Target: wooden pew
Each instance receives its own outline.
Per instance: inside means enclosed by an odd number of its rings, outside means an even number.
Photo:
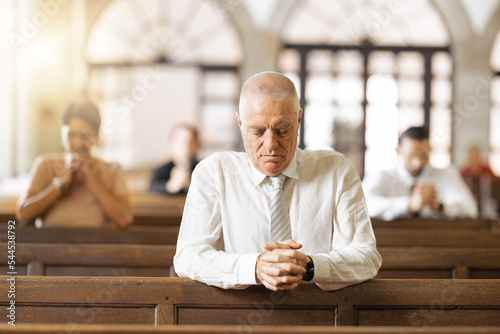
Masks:
[[[287,292],[272,292],[261,286],[252,286],[244,290],[224,290],[186,279],[172,278],[96,277],[41,277],[17,276],[13,284],[6,279],[0,280],[0,318],[6,319],[9,311],[6,306],[11,302],[8,296],[9,289],[15,288],[15,316],[18,323],[75,324],[112,324],[161,325],[165,324],[259,326],[263,325],[324,326],[414,326],[420,329],[432,326],[500,326],[500,280],[374,280],[335,291],[322,291],[314,284],[302,284],[298,289]]]
[[[143,276],[158,277],[175,276],[172,266],[175,249],[174,245],[101,244],[100,244],[16,243],[16,262],[18,274],[32,276],[36,275],[57,276]],[[472,248],[468,249],[454,248],[378,247],[383,259],[382,267],[377,278],[401,278],[480,279],[500,279],[500,248]],[[9,272],[4,264],[1,273]]]
[[[118,244],[159,244],[176,245],[179,226],[132,226],[125,230],[116,231],[87,229],[36,229],[32,226],[16,230],[16,241],[23,243],[95,243]],[[432,229],[377,228],[375,232],[378,247],[447,247],[484,248],[488,247],[495,248],[500,248],[500,233],[496,233],[480,231],[456,230],[449,230],[439,233]],[[0,241],[6,242],[7,235],[0,233]],[[6,231],[7,224],[0,224],[0,231]]]
[[[15,327],[3,324],[0,324],[0,333],[33,334],[59,334],[63,333],[94,334],[198,334],[202,333],[207,334],[239,334],[243,333],[266,334],[327,334],[331,333],[338,334],[399,334],[403,333],[412,334],[469,334],[473,333],[480,334],[500,334],[500,327],[430,327],[425,328],[403,327],[366,327],[344,326],[340,327],[326,326],[266,326],[254,327],[248,326],[244,327],[240,326],[208,326],[184,325],[180,326],[170,325],[161,325],[156,327],[148,325],[80,325],[36,325],[22,324]]]
[[[178,226],[181,222],[185,201],[185,195],[168,196],[145,193],[133,193],[134,213],[134,225],[153,225],[158,226],[171,225]]]
[[[440,230],[444,229],[449,230],[464,230],[485,231],[483,232],[490,231],[495,232],[500,231],[500,222],[495,219],[484,219],[480,218],[476,219],[462,219],[456,220],[434,219],[410,218],[398,219],[390,221],[386,221],[372,218],[372,225],[375,230],[381,228],[393,228],[416,229],[427,229]]]
[[[424,229],[386,228],[378,228],[374,230],[378,247],[442,247],[485,248],[489,247],[494,248],[500,248],[500,233],[494,233],[486,231],[463,230],[465,229],[451,230],[453,229],[438,232],[434,229]]]
[[[131,199],[134,209],[134,225],[178,226],[181,220],[185,201],[185,195],[167,196],[145,193],[135,193],[131,195]],[[15,210],[18,196],[0,196],[0,223],[6,223],[10,220],[15,220]]]
[[[491,195],[494,200],[496,203],[497,212],[500,218],[500,177],[493,177],[491,181]]]
[[[15,220],[15,213],[17,200],[17,196],[10,196],[0,195],[0,223],[6,223],[11,220]]]
[[[15,261],[18,275],[41,276],[138,276],[165,277],[174,276],[173,265],[173,257],[175,253],[175,246],[171,245],[97,244],[84,244],[16,243]],[[5,264],[0,266],[2,274],[10,272]]]
[[[432,278],[439,279],[451,278],[458,279],[500,279],[500,249],[482,248],[465,249],[461,248],[388,248],[380,247],[378,248],[383,260],[382,267],[378,274],[377,278],[405,278],[416,279],[423,278],[428,279]]]
[[[176,245],[179,228],[178,226],[131,226],[127,229],[114,231],[109,230],[91,229],[37,229],[33,226],[16,229],[16,242],[25,243],[90,243],[113,244],[143,244]],[[8,225],[4,224],[0,224],[0,231],[6,231]],[[0,235],[0,241],[6,242],[7,235]]]
[[[179,226],[136,226],[132,225],[126,230],[117,231],[88,229],[35,229],[34,226],[16,229],[16,241],[23,243],[94,243],[117,244],[142,244],[175,245],[177,241]],[[484,231],[454,230],[448,230],[437,233],[432,229],[378,228],[375,232],[378,247],[436,247],[455,248],[459,247],[470,248],[500,248],[500,233],[495,233]],[[0,240],[4,243],[7,239],[7,233],[1,233],[7,229],[7,224],[0,224]]]

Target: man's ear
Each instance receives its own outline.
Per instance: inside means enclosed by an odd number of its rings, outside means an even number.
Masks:
[[[241,129],[241,123],[242,125],[241,121],[241,117],[239,112],[236,112],[236,116],[238,123],[238,125]]]

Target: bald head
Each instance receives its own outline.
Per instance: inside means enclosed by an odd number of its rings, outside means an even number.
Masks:
[[[248,103],[253,100],[262,99],[272,101],[284,101],[287,99],[292,99],[294,103],[296,112],[299,113],[300,105],[296,89],[292,81],[282,74],[275,72],[262,72],[252,76],[243,84],[240,97],[239,110],[240,115],[244,114]]]

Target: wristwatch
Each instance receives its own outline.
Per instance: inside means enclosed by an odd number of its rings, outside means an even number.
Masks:
[[[306,273],[302,276],[303,281],[311,281],[314,277],[314,264],[313,259],[309,256],[310,261],[307,265],[306,269]]]
[[[60,190],[62,194],[66,193],[66,189],[63,185],[61,179],[57,177],[56,177],[52,179],[52,184],[55,188]]]

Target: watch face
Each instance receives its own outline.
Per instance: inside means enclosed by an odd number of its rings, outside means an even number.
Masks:
[[[61,189],[62,187],[62,183],[60,179],[56,177],[57,178],[54,178],[52,182],[55,187]]]
[[[55,177],[52,181],[53,185],[56,186],[60,186],[61,182],[60,179],[56,178]]]

